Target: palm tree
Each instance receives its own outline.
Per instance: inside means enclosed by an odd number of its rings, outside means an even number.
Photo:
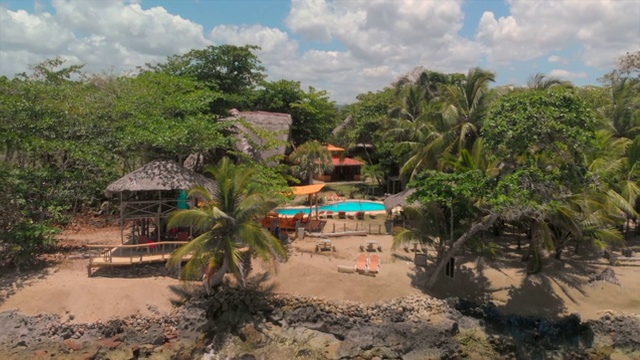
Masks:
[[[536,73],[535,75],[530,76],[527,82],[527,87],[532,90],[545,90],[557,86],[573,87],[572,83],[568,81],[564,81],[559,79],[555,77],[548,77],[545,75],[540,73]]]
[[[187,254],[193,255],[184,268],[187,274],[203,274],[204,285],[209,295],[212,288],[219,285],[225,273],[231,272],[244,287],[247,273],[243,260],[246,256],[253,255],[271,264],[275,258],[286,258],[286,252],[278,240],[268,230],[263,228],[258,220],[278,204],[266,195],[257,191],[251,185],[257,169],[238,166],[225,157],[215,166],[208,166],[205,171],[213,175],[218,188],[213,194],[201,186],[194,186],[187,195],[203,200],[204,205],[196,208],[175,211],[170,215],[168,223],[169,228],[190,226],[200,235],[174,252],[168,266],[177,266]]]
[[[486,113],[489,102],[489,94],[488,87],[489,83],[495,81],[495,74],[477,67],[469,70],[468,73],[464,79],[452,85],[445,86],[444,91],[444,95],[445,106],[443,114],[449,125],[449,129],[445,134],[446,151],[450,153],[458,153],[462,148],[470,149],[476,139],[479,135],[481,126]]]
[[[310,184],[311,184],[314,175],[321,175],[328,171],[333,171],[332,155],[326,148],[316,141],[310,141],[301,145],[294,150],[290,157],[291,162],[297,165],[293,166],[293,171],[298,174]]]

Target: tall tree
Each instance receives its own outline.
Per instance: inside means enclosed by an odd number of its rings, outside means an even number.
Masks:
[[[193,254],[184,269],[187,274],[203,274],[204,284],[209,294],[212,288],[221,284],[224,274],[231,272],[243,286],[249,269],[243,264],[243,256],[253,255],[268,263],[272,263],[277,259],[286,259],[286,251],[281,244],[269,231],[261,226],[260,219],[277,204],[266,194],[260,192],[252,185],[255,169],[234,165],[226,156],[215,166],[209,166],[205,171],[212,174],[217,184],[217,190],[212,194],[205,188],[197,186],[189,190],[189,195],[203,200],[204,204],[200,207],[184,210],[176,210],[169,216],[168,227],[192,226],[195,232],[201,234],[174,252],[169,265],[177,266],[186,254]]]
[[[337,124],[338,114],[334,102],[330,100],[326,91],[319,91],[310,86],[306,92],[301,87],[300,82],[283,80],[272,82],[263,82],[263,88],[257,91],[255,99],[255,109],[260,110],[288,113],[292,116],[291,136],[294,144],[298,145],[309,141],[316,140],[323,142],[329,139],[331,131]]]
[[[226,113],[232,108],[246,108],[250,106],[251,93],[254,89],[265,77],[264,70],[259,59],[254,53],[259,47],[251,45],[239,46],[229,45],[211,46],[204,49],[192,50],[183,55],[173,55],[167,58],[166,62],[158,64],[149,64],[141,71],[150,71],[161,72],[176,76],[191,78],[204,84],[218,96],[209,103],[212,113],[221,115]]]
[[[328,171],[333,170],[332,155],[322,144],[316,141],[309,141],[296,148],[290,156],[290,160],[294,165],[292,169],[293,172],[301,177],[309,184],[311,184],[314,175],[321,175]]]

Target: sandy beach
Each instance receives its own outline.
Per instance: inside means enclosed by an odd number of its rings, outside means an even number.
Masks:
[[[405,296],[419,291],[440,298],[456,296],[472,299],[493,300],[503,313],[554,317],[578,312],[583,319],[597,318],[607,311],[640,314],[640,263],[630,263],[614,267],[620,285],[603,282],[589,283],[589,277],[600,272],[608,265],[604,259],[573,255],[568,250],[564,261],[548,260],[542,274],[526,277],[519,259],[524,250],[516,250],[507,242],[501,254],[493,261],[480,259],[475,255],[460,255],[454,279],[442,278],[431,291],[423,288],[426,277],[424,271],[413,264],[413,252],[402,249],[391,251],[392,239],[390,235],[336,237],[331,239],[336,251],[314,251],[319,238],[309,237],[293,240],[290,245],[290,255],[286,263],[280,263],[275,270],[255,262],[250,279],[258,279],[268,272],[268,279],[261,284],[271,287],[273,292],[295,294],[369,303]],[[134,313],[169,312],[176,297],[170,286],[182,285],[176,278],[152,272],[137,277],[133,268],[126,277],[117,275],[88,277],[86,269],[88,259],[72,258],[62,261],[59,265],[42,269],[25,271],[19,275],[8,271],[3,274],[0,284],[0,312],[16,308],[27,316],[42,313],[57,314],[64,318],[71,314],[74,322],[88,322],[126,316]],[[374,252],[381,256],[380,273],[375,276],[338,272],[338,266],[355,266],[361,245],[370,240],[379,242],[383,252]],[[86,244],[120,244],[120,233],[116,227],[100,229],[85,229],[60,235],[64,243],[79,246]],[[329,219],[326,229],[332,229],[334,221],[339,229],[346,220]],[[640,251],[640,239],[628,242],[636,252]]]

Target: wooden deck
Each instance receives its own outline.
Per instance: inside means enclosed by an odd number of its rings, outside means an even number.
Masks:
[[[188,242],[184,241],[164,241],[155,243],[128,245],[87,245],[88,249],[98,249],[99,255],[90,257],[87,269],[89,278],[92,274],[93,268],[107,266],[121,266],[146,263],[163,262],[167,261],[174,250]],[[187,255],[182,260],[188,260],[191,256]]]

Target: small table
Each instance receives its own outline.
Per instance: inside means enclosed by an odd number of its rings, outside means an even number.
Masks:
[[[381,252],[382,252],[382,248],[381,244],[377,241],[373,240],[369,240],[364,244],[360,246],[361,251],[365,251],[365,247],[367,251],[375,251],[376,249]]]
[[[317,242],[316,247],[316,251],[329,250],[331,250],[335,251],[335,249],[332,245],[332,241],[331,240],[327,238],[324,238]]]

